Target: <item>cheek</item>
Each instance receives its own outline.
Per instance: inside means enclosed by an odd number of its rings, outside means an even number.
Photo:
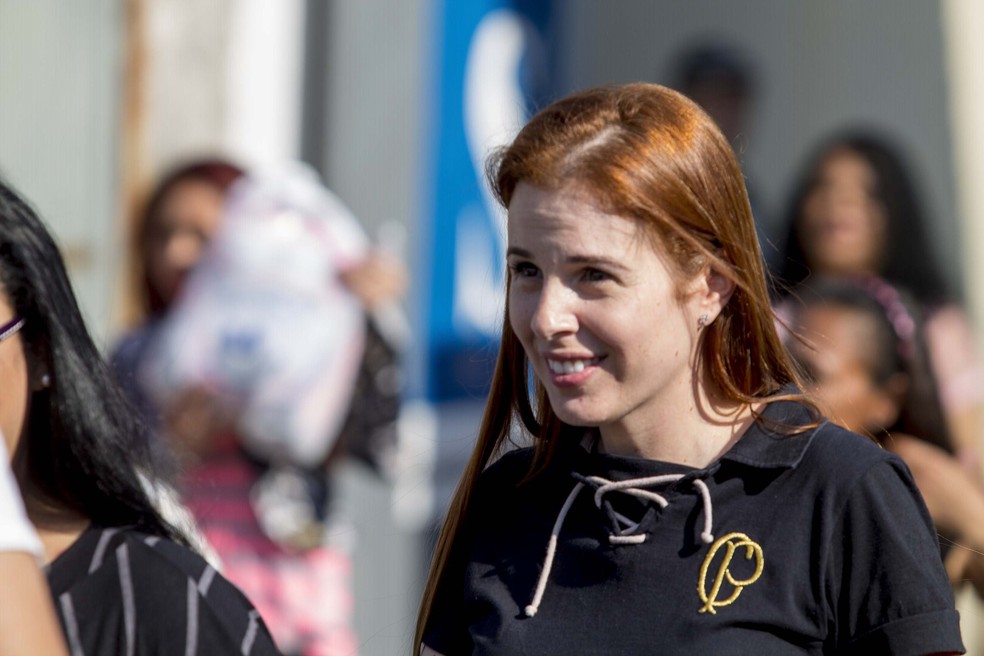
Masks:
[[[802,212],[800,224],[800,230],[805,233],[808,233],[814,229],[817,218],[822,212],[823,200],[818,192],[811,192],[805,199],[802,206]]]
[[[879,258],[887,240],[888,234],[888,222],[884,212],[879,208],[873,208],[870,212],[867,222],[867,253],[870,259],[875,259]]]
[[[149,277],[153,283],[158,286],[164,285],[171,274],[172,267],[169,264],[166,253],[166,242],[161,242],[153,246],[149,251],[146,258]]]
[[[517,285],[510,288],[506,301],[509,315],[509,323],[513,330],[524,342],[531,333],[531,323],[537,300],[535,296],[528,291],[525,292]]]
[[[27,413],[28,407],[28,379],[26,365],[22,358],[7,355],[0,360],[0,369],[3,373],[4,384],[3,393],[0,397],[0,429],[3,433],[3,438],[9,454],[11,458],[16,449]]]

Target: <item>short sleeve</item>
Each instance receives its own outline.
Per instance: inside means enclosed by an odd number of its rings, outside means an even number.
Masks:
[[[920,496],[905,465],[894,456],[871,466],[859,479],[848,497],[838,522],[834,527],[824,586],[828,595],[831,649],[836,654],[892,654],[898,656],[964,652],[953,595],[943,568],[935,530]]]

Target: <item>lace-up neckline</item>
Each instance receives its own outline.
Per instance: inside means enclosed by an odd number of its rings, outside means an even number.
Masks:
[[[576,499],[586,487],[594,489],[593,500],[597,509],[608,515],[612,525],[608,538],[609,543],[615,545],[637,545],[646,541],[648,534],[638,532],[641,524],[616,511],[606,496],[614,494],[623,494],[654,504],[663,510],[671,503],[666,497],[650,488],[664,489],[668,486],[687,485],[696,491],[703,507],[704,525],[700,537],[705,544],[713,542],[713,510],[709,488],[702,478],[710,476],[717,467],[709,469],[692,473],[675,473],[645,476],[617,480],[612,480],[596,475],[584,475],[572,471],[575,484],[559,511],[550,534],[543,565],[532,599],[523,611],[527,617],[534,617],[539,610],[553,566],[560,534],[565,520]]]

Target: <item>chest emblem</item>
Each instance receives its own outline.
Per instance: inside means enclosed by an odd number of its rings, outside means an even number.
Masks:
[[[711,547],[701,566],[697,592],[703,605],[698,612],[716,614],[716,608],[730,605],[736,601],[745,587],[757,581],[761,575],[764,567],[764,557],[762,547],[742,532],[732,532],[716,540]],[[750,563],[743,563],[739,560],[733,564],[734,555],[739,551],[743,552],[744,559]],[[716,572],[710,582],[707,575],[712,571]],[[746,578],[736,578],[736,573]]]

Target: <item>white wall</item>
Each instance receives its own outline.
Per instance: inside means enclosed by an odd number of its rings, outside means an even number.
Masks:
[[[146,122],[147,166],[154,175],[186,159],[203,155],[226,155],[246,164],[265,164],[299,156],[304,0],[208,0],[169,0],[165,2],[147,2],[146,35],[148,54],[146,76],[147,118]]]
[[[121,82],[120,54],[122,17],[119,0],[92,0],[85,3],[0,0],[0,174],[21,191],[50,225],[63,250],[82,309],[97,340],[104,341],[109,330],[115,288],[114,277],[119,266],[122,243],[118,236],[117,159],[118,96]]]

